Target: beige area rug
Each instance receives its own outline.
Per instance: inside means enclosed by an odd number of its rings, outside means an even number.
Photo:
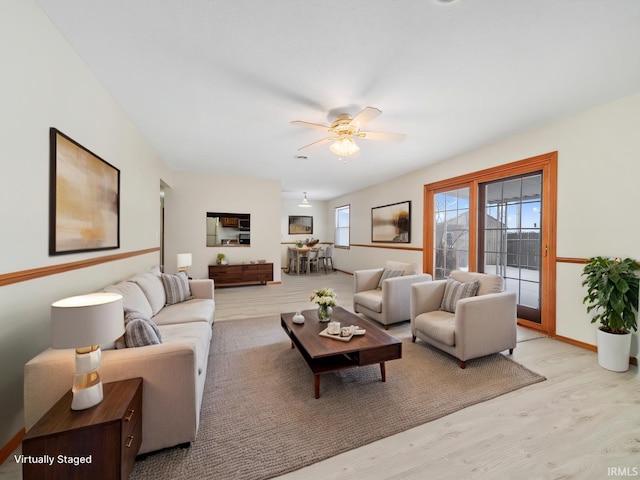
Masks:
[[[356,368],[321,376],[321,398],[315,400],[313,393],[313,376],[297,349],[290,349],[290,342],[280,326],[279,315],[263,318],[216,323],[213,328],[213,342],[197,440],[188,449],[172,448],[157,453],[135,463],[131,479],[266,479],[292,471],[335,455],[425,423],[469,406],[544,380],[544,378],[500,354],[469,361],[466,369],[460,369],[453,358],[420,342],[413,344],[409,338],[403,338],[403,359],[387,362],[387,382],[381,382],[379,365]]]

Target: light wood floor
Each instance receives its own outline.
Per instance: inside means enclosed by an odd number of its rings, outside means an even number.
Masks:
[[[545,381],[463,410],[438,420],[340,455],[278,478],[282,480],[381,479],[601,479],[615,476],[640,479],[640,378],[636,367],[625,373],[613,373],[598,367],[595,353],[548,338],[543,338],[519,343],[513,356],[516,361],[547,377]],[[262,287],[244,287],[216,290],[216,322],[254,315],[261,315],[312,308],[308,299],[314,289],[330,285],[337,291],[340,305],[352,309],[352,276],[335,272],[328,276],[320,274],[310,278],[283,275],[282,285]],[[389,333],[407,333],[407,323],[391,327]]]
[[[547,377],[545,381],[465,409],[448,416],[280,477],[279,480],[384,479],[600,479],[612,477],[640,478],[640,378],[636,367],[625,373],[611,373],[599,367],[594,353],[547,338],[518,343],[513,356],[516,361]],[[299,276],[283,275],[282,284],[216,289],[216,321],[231,321],[235,319],[314,308],[308,299],[314,289],[329,286],[337,291],[339,305],[352,309],[352,276],[340,273]],[[0,469],[0,479],[20,478],[8,460]],[[389,334],[401,336],[407,335],[408,323],[391,326]]]

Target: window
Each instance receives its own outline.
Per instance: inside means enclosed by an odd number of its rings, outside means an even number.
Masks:
[[[350,205],[338,207],[335,208],[335,247],[349,248],[350,243]]]

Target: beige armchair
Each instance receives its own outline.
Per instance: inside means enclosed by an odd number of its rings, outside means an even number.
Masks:
[[[500,276],[459,271],[452,271],[449,280],[441,280],[412,285],[410,307],[412,337],[414,342],[418,338],[456,357],[461,368],[465,368],[467,360],[507,350],[511,354],[516,345],[516,327],[517,321],[515,292],[503,292],[504,282]],[[467,296],[473,288],[477,284],[477,292],[471,296]],[[451,284],[447,290],[447,283]],[[468,290],[461,294],[461,290]]]
[[[384,268],[362,270],[354,272],[354,287],[353,306],[354,312],[363,314],[381,323],[387,330],[389,325],[410,319],[410,288],[413,283],[430,281],[432,277],[427,274],[418,274],[416,264],[388,261]]]

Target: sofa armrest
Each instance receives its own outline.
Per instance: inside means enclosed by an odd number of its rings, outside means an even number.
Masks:
[[[463,360],[516,347],[517,338],[517,301],[515,292],[500,292],[502,293],[489,294],[461,299],[456,304],[455,322],[456,344],[462,349],[460,359]]]
[[[354,293],[357,293],[363,291],[373,290],[377,289],[378,284],[383,272],[384,268],[377,268],[375,269],[370,269],[355,271],[353,275],[354,277]]]
[[[193,279],[189,280],[189,284],[192,295],[196,298],[203,299],[214,299],[214,283],[213,279]]]
[[[424,282],[413,284],[411,287],[411,293],[410,304],[411,312],[410,317],[413,322],[417,316],[423,313],[432,311],[439,310],[446,287],[446,280],[435,280],[437,281]]]
[[[140,453],[172,445],[171,440],[175,438],[183,439],[180,443],[194,439],[197,429],[197,363],[195,346],[188,342],[176,342],[142,347],[103,351],[101,364],[98,370],[103,383],[138,377],[143,377],[143,442]],[[60,350],[48,349],[25,364],[24,396],[25,430],[29,430],[59,399],[72,385],[75,366],[74,350]]]

